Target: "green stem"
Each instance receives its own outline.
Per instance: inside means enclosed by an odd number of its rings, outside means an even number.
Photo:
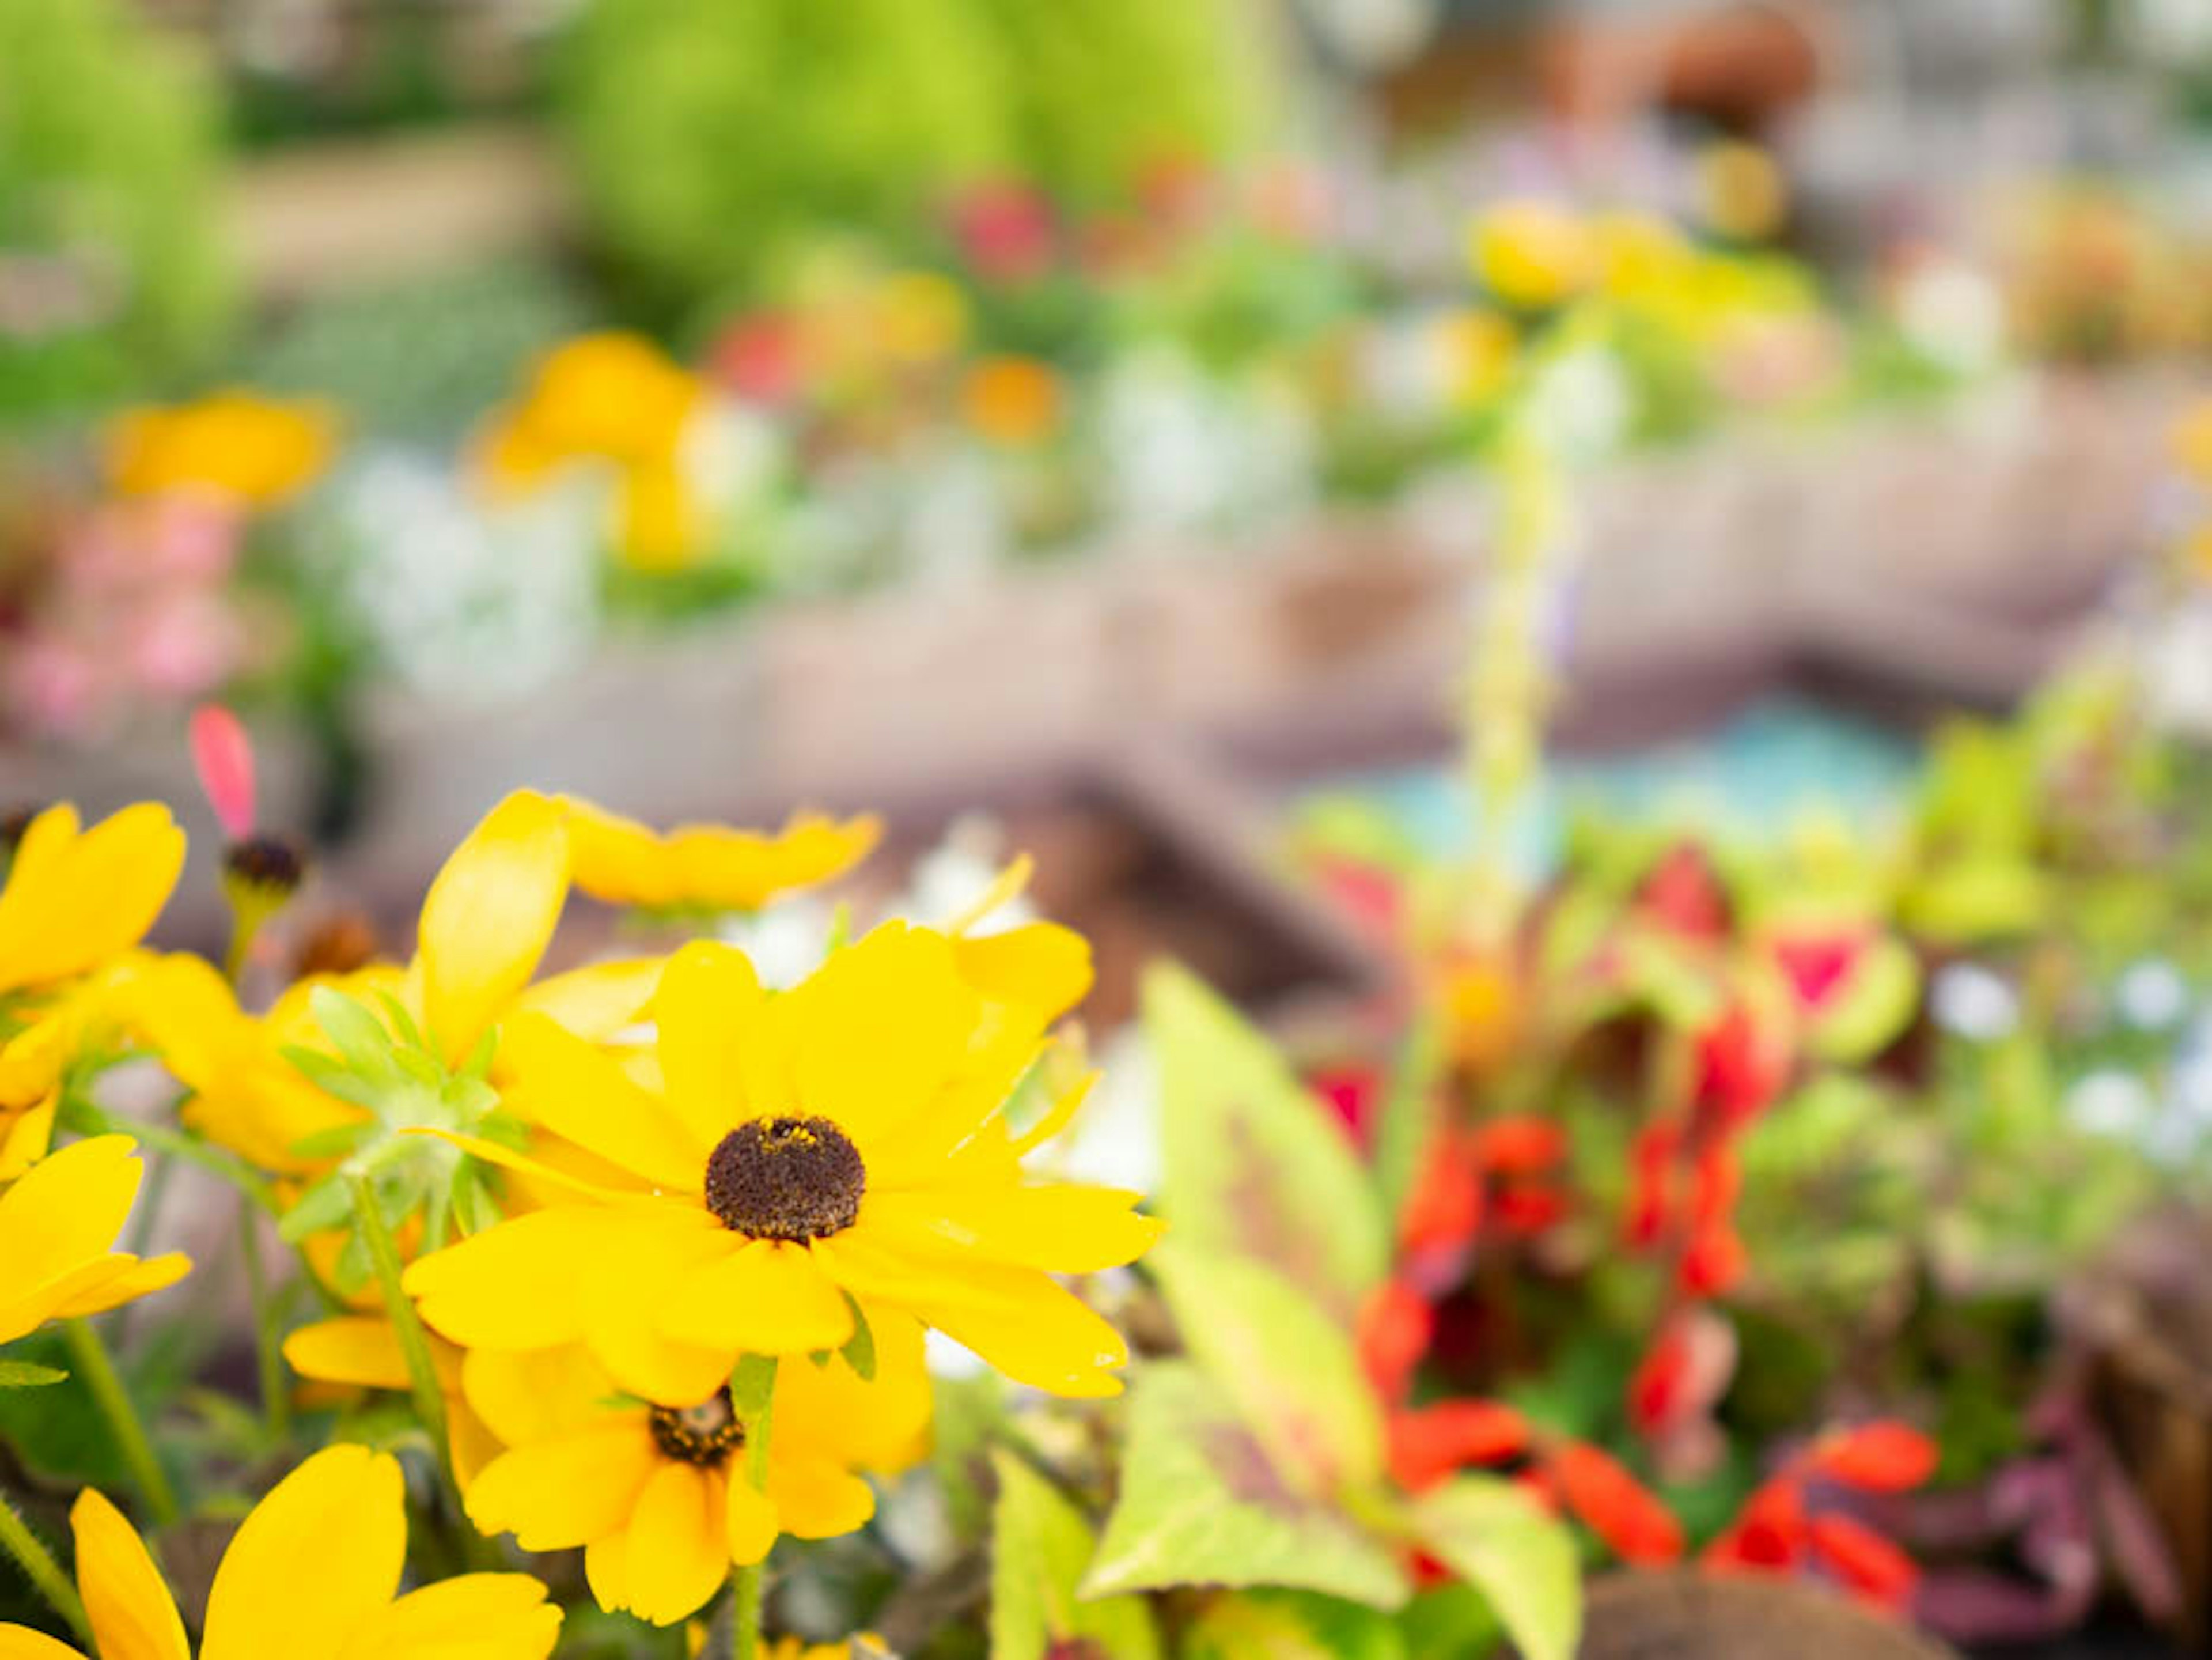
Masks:
[[[280,1216],[284,1207],[272,1185],[234,1154],[184,1131],[162,1123],[114,1115],[79,1094],[71,1098],[71,1116],[86,1134],[123,1134],[156,1151],[191,1164],[235,1187],[248,1200],[271,1216]]]
[[[93,1636],[79,1593],[62,1572],[50,1551],[7,1498],[0,1494],[0,1546],[15,1561],[37,1592],[67,1623],[88,1652],[93,1645]]]
[[[106,1422],[157,1526],[168,1527],[179,1519],[179,1511],[173,1490],[155,1452],[142,1420],[100,1336],[88,1319],[76,1318],[64,1323],[65,1337],[74,1361]]]
[[[442,1393],[424,1328],[402,1285],[402,1267],[397,1247],[381,1217],[368,1178],[354,1173],[347,1177],[357,1225],[369,1255],[379,1288],[404,1360],[416,1408],[431,1440],[441,1473],[456,1494]]]
[[[257,1364],[265,1432],[271,1446],[281,1445],[289,1432],[290,1402],[282,1358],[282,1335],[277,1306],[267,1283],[258,1236],[259,1219],[251,1204],[241,1202],[239,1213],[240,1253],[248,1285],[254,1316]]]
[[[757,1660],[760,1651],[765,1560],[737,1568],[733,1582],[734,1610],[732,1660]],[[758,1491],[766,1492],[773,1414],[773,1386],[776,1362],[770,1358],[765,1361],[765,1377],[756,1390],[760,1404],[745,1419],[745,1479]]]

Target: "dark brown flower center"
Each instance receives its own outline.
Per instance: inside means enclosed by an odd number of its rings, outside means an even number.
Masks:
[[[756,1119],[727,1134],[713,1151],[706,1168],[705,1198],[708,1208],[730,1229],[752,1237],[805,1241],[834,1235],[854,1225],[866,1189],[866,1170],[856,1147],[836,1125],[823,1117],[783,1117]]]
[[[654,1408],[650,1417],[650,1430],[657,1447],[667,1458],[702,1467],[720,1467],[744,1445],[745,1435],[726,1386],[704,1402],[685,1408]]]
[[[222,857],[225,873],[231,879],[251,887],[288,897],[297,890],[305,876],[306,856],[295,843],[282,836],[264,834],[251,836],[229,843]]]

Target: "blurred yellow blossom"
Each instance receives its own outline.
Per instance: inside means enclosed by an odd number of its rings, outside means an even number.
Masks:
[[[1000,355],[983,358],[970,371],[964,387],[963,402],[968,421],[977,433],[994,442],[1015,447],[1037,443],[1051,435],[1060,423],[1063,388],[1051,367],[1025,356]]]
[[[1599,247],[1588,222],[1569,205],[1546,198],[1527,198],[1500,201],[1479,216],[1470,233],[1468,255],[1475,275],[1492,295],[1509,305],[1534,310],[1557,305],[1586,290],[1599,274]]]
[[[1696,160],[1696,176],[1699,212],[1704,222],[1720,235],[1741,241],[1764,240],[1783,226],[1788,210],[1788,184],[1774,159],[1762,148],[1740,141],[1723,141],[1705,147]]]
[[[898,272],[884,279],[874,291],[875,340],[884,355],[896,362],[911,364],[931,364],[949,358],[964,343],[969,324],[967,301],[958,285],[940,274],[924,271]]]
[[[278,401],[234,388],[177,406],[135,408],[112,421],[106,434],[106,457],[110,484],[120,494],[140,497],[197,490],[256,509],[280,505],[301,491],[327,468],[336,447],[336,421],[327,406],[316,401]]]

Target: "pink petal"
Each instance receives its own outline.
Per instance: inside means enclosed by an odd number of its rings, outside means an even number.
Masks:
[[[242,839],[252,834],[256,817],[254,761],[250,741],[239,719],[222,704],[205,703],[195,709],[191,718],[189,733],[191,749],[203,788],[225,831],[234,839]]]

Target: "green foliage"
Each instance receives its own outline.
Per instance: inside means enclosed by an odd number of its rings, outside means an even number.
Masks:
[[[1343,1131],[1263,1037],[1187,971],[1164,966],[1146,979],[1146,1026],[1159,1075],[1163,1151],[1162,1209],[1172,1220],[1176,1239],[1195,1255],[1250,1256],[1277,1268],[1345,1323],[1388,1268],[1389,1230],[1378,1200]]]
[[[212,345],[231,313],[234,293],[216,194],[221,119],[214,84],[122,0],[9,0],[0,6],[0,289],[34,325],[0,330],[0,417],[94,402],[187,365]]]
[[[0,1359],[0,1390],[7,1390],[48,1387],[65,1381],[69,1376],[67,1371],[32,1362]]]
[[[1412,1508],[1412,1523],[1425,1550],[1483,1593],[1524,1660],[1571,1660],[1580,1638],[1581,1604],[1575,1546],[1566,1529],[1514,1484],[1492,1477],[1462,1475],[1423,1496]]]
[[[1183,1660],[1407,1660],[1408,1646],[1396,1623],[1386,1615],[1358,1605],[1305,1593],[1262,1590],[1225,1596],[1210,1602],[1184,1636],[1180,1650]],[[1461,1648],[1460,1656],[1480,1651]]]
[[[1042,1660],[1060,1644],[1088,1639],[1117,1660],[1152,1660],[1160,1651],[1150,1611],[1141,1596],[1113,1596],[1082,1601],[1077,1588],[1093,1553],[1096,1537],[1083,1515],[1055,1487],[1020,1459],[1001,1450],[994,1460],[1000,1493],[994,1515],[990,1652],[1000,1660]]]
[[[825,228],[906,230],[945,192],[1014,165],[1001,52],[969,0],[596,0],[580,16],[556,76],[558,108],[576,155],[585,198],[610,249],[656,299],[690,303],[756,279]]]
[[[1145,1366],[1133,1383],[1120,1497],[1083,1588],[1086,1595],[1100,1595],[1188,1585],[1285,1586],[1318,1591],[1385,1609],[1402,1604],[1409,1588],[1394,1553],[1328,1503],[1306,1496],[1286,1477],[1224,1391],[1187,1362],[1161,1362]]]

